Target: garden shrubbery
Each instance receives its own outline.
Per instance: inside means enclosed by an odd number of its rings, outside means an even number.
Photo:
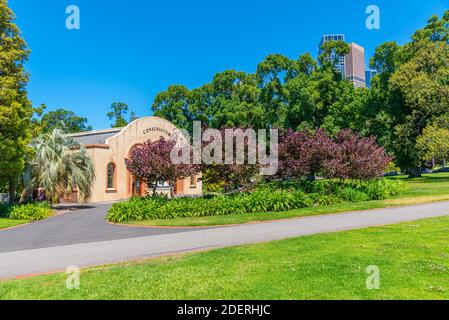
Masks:
[[[261,186],[256,191],[200,198],[177,198],[172,200],[162,196],[155,196],[144,198],[134,198],[128,201],[114,204],[108,213],[108,220],[117,223],[157,219],[169,219],[187,217],[196,217],[265,212],[278,212],[314,206],[327,205],[345,201],[356,202],[381,199],[398,194],[403,187],[403,183],[399,181],[381,179],[366,181],[338,180],[320,180],[312,182],[304,181],[297,183],[272,183]]]
[[[301,191],[297,190],[292,192],[285,190],[278,190],[276,191],[259,191],[248,193],[239,193],[231,195],[222,195],[210,198],[178,198],[171,200],[165,197],[158,196],[143,198],[134,198],[128,201],[114,204],[110,210],[108,216],[108,220],[117,223],[129,221],[138,221],[152,219],[167,219],[187,217],[195,217],[250,213],[261,212],[277,212],[306,207],[313,205],[313,200]]]
[[[1,203],[0,201],[0,218],[5,218],[9,212],[11,208],[11,205],[7,203]]]
[[[365,180],[352,180],[330,179],[313,181],[307,180],[302,180],[299,182],[274,182],[262,185],[257,188],[260,190],[300,190],[308,194],[312,194],[316,193],[326,195],[335,195],[346,201],[343,193],[349,193],[348,188],[364,193],[368,196],[366,200],[381,200],[391,196],[397,196],[405,187],[405,182],[398,180],[383,179]]]
[[[38,203],[32,203],[16,205],[12,206],[7,204],[0,204],[0,217],[12,219],[23,220],[42,220],[47,218],[53,215],[53,211],[50,206],[48,202],[40,202]]]

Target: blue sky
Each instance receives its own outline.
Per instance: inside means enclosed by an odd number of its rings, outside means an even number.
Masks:
[[[9,0],[10,5],[17,15],[17,22],[32,52],[27,68],[32,76],[28,88],[30,98],[35,106],[46,103],[47,111],[65,107],[88,119],[90,124],[96,129],[107,128],[111,124],[106,115],[112,102],[126,102],[140,116],[152,115],[150,107],[155,95],[171,84],[183,84],[192,89],[210,81],[215,73],[230,69],[254,72],[258,63],[271,53],[280,53],[295,59],[302,53],[310,52],[316,57],[318,41],[323,33],[346,33],[346,41],[355,42],[365,47],[367,63],[372,55],[376,46],[386,41],[396,40],[400,43],[406,42],[417,28],[421,28],[432,14],[442,14],[449,6],[449,0],[370,0],[317,0],[313,1],[293,0],[157,0]],[[381,9],[381,30],[369,30],[365,28],[365,8],[372,3]],[[81,30],[66,30],[66,7],[71,4],[78,5],[81,15]]]

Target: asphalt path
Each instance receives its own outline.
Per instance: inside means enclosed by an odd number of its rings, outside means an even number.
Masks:
[[[65,214],[37,223],[8,230],[0,231],[0,279],[58,271],[64,271],[67,266],[75,265],[81,267],[100,265],[193,251],[270,241],[321,233],[325,233],[356,229],[449,215],[449,202],[440,202],[430,204],[316,216],[224,227],[179,229],[147,228],[124,227],[112,225],[105,222],[105,215],[109,205],[105,204],[79,211]]]

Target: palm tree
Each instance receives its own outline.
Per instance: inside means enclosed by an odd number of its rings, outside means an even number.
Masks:
[[[25,177],[27,187],[26,192],[36,190],[42,188],[47,198],[54,202],[64,195],[71,194],[75,187],[78,192],[79,200],[86,201],[91,197],[92,184],[95,178],[95,172],[92,161],[82,146],[78,143],[64,135],[59,129],[55,129],[53,132],[41,135],[32,142],[32,146],[35,152],[35,157],[30,163],[28,171]]]

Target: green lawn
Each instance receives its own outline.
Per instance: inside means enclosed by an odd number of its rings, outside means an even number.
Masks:
[[[0,218],[0,229],[8,228],[11,227],[27,223],[29,221],[23,220],[17,220],[2,218]]]
[[[407,189],[396,197],[384,200],[355,203],[342,203],[333,205],[317,207],[298,209],[285,212],[270,213],[253,213],[238,215],[213,216],[203,217],[194,217],[174,219],[166,219],[148,220],[137,222],[130,222],[129,224],[145,226],[173,226],[177,227],[222,225],[233,224],[237,224],[298,217],[325,214],[335,213],[399,206],[418,204],[438,201],[449,200],[449,173],[427,174],[421,178],[411,179],[407,179],[403,176],[399,177],[395,177],[392,179],[401,179],[407,181]]]
[[[144,262],[82,270],[79,290],[69,290],[65,288],[66,275],[62,273],[15,280],[0,283],[0,298],[7,299],[449,299],[449,217],[416,221],[409,223],[344,232],[318,235],[254,245],[242,246],[167,258],[160,258]],[[378,266],[380,273],[380,290],[366,290],[366,268],[372,265]]]

